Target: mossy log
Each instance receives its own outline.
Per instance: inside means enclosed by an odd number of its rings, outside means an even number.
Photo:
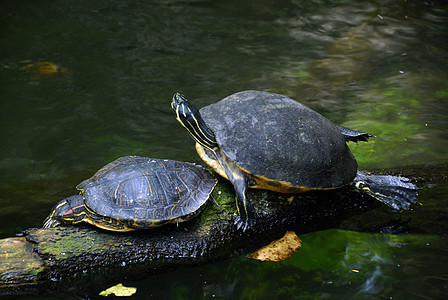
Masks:
[[[319,230],[338,227],[343,221],[381,206],[380,203],[350,187],[337,190],[290,195],[281,194],[258,190],[250,190],[248,195],[258,212],[256,223],[251,229],[245,232],[239,231],[233,223],[235,210],[234,194],[231,185],[226,180],[220,180],[212,195],[218,206],[210,201],[202,213],[192,220],[178,225],[169,225],[152,230],[124,233],[108,232],[88,225],[45,229],[32,228],[23,232],[22,236],[0,240],[0,295],[44,293],[53,290],[99,282],[109,284],[126,278],[134,279],[187,266],[204,264],[251,252],[275,239],[279,238],[288,230],[292,230],[299,234]],[[430,174],[440,180],[440,174],[446,174],[446,168],[442,168],[438,174]],[[422,177],[410,176],[415,180],[424,182]]]

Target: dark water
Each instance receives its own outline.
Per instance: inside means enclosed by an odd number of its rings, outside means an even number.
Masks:
[[[59,200],[74,193],[74,187],[104,164],[121,156],[131,154],[199,162],[191,139],[171,114],[169,103],[174,92],[180,91],[201,107],[237,91],[252,89],[282,93],[301,101],[324,115],[335,123],[375,134],[377,138],[368,144],[351,145],[361,169],[398,168],[413,165],[430,167],[448,162],[448,7],[441,1],[167,1],[61,1],[2,1],[0,15],[0,134],[0,237],[9,237],[26,228],[40,226],[52,206]],[[360,249],[375,246],[388,255],[380,264],[374,254],[360,254],[367,269],[366,273],[339,270],[336,262],[345,262],[347,250],[355,238],[348,238],[344,232],[309,233],[307,247],[319,247],[319,258],[327,262],[309,267],[300,255],[278,265],[249,262],[242,258],[191,270],[175,272],[130,285],[139,286],[137,295],[151,294],[160,299],[170,292],[182,299],[192,294],[196,298],[264,298],[281,295],[303,299],[316,298],[440,298],[447,290],[448,274],[440,265],[445,264],[448,245],[443,232],[437,230],[421,236],[391,236],[361,235],[356,245]],[[49,61],[60,68],[55,74],[46,74],[38,64]],[[442,189],[432,201],[447,202],[447,193]],[[390,244],[393,239],[403,239],[399,246]],[[335,243],[329,244],[318,242],[329,238]],[[342,235],[339,247],[333,238]],[[270,274],[288,274],[280,279]]]

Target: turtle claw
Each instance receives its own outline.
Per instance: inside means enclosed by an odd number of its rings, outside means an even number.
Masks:
[[[244,221],[238,214],[235,214],[235,218],[234,223],[237,227],[237,230],[241,230],[240,229],[244,232],[250,228],[251,228],[254,223],[253,220],[249,219],[248,219]]]

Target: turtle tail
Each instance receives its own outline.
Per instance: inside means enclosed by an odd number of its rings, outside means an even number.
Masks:
[[[336,126],[344,137],[347,143],[348,141],[357,142],[355,143],[362,141],[367,142],[369,138],[374,137],[372,134],[358,131],[353,130],[340,126]]]
[[[383,176],[372,176],[366,175],[359,171],[358,171],[356,177],[353,182],[353,185],[360,190],[367,193],[374,198],[397,210],[408,210],[411,204],[417,202],[417,195],[418,187],[411,183],[409,179],[405,177],[385,175]]]

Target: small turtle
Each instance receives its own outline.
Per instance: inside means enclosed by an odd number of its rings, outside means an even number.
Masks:
[[[235,222],[239,228],[246,230],[254,220],[255,210],[246,197],[246,188],[265,189],[285,193],[296,193],[314,190],[334,189],[351,184],[396,209],[409,209],[409,203],[416,202],[416,187],[407,178],[391,176],[366,176],[357,170],[357,163],[345,142],[350,141],[364,141],[373,135],[336,126],[320,114],[290,98],[282,95],[258,91],[244,91],[229,96],[218,102],[207,106],[198,111],[183,95],[175,93],[171,105],[177,120],[185,127],[196,143],[196,148],[200,157],[219,174],[232,182],[236,192],[237,215]]]
[[[73,224],[81,222],[86,222],[103,229],[114,231],[127,231],[150,228],[170,223],[178,223],[189,220],[200,212],[214,188],[216,181],[209,172],[200,166],[189,163],[169,160],[154,159],[136,156],[124,156],[108,164],[95,173],[92,177],[80,183],[77,187],[81,194],[64,199],[57,204],[44,222],[44,228],[55,227],[63,223]]]

